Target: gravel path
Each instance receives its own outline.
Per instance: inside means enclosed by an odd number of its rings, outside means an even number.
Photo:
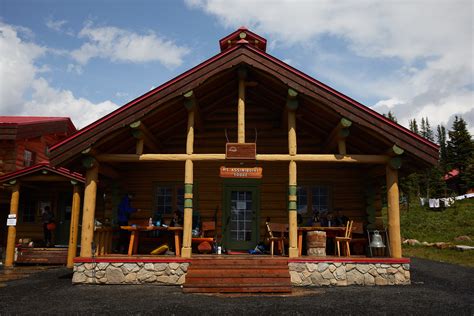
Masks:
[[[389,315],[474,315],[474,269],[414,258],[412,262],[412,286],[360,287],[334,287],[306,289],[295,289],[293,295],[256,295],[252,296],[236,295],[208,295],[182,294],[179,287],[171,287],[147,285],[101,286],[71,285],[71,273],[65,268],[51,269],[31,275],[21,280],[8,281],[0,290],[0,314],[36,314],[40,313],[53,314],[143,314],[182,315],[303,315],[331,314],[358,315],[362,314]]]

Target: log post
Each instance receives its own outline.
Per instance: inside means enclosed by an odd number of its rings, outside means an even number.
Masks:
[[[83,164],[87,167],[84,198],[81,239],[81,248],[80,257],[92,257],[92,248],[91,248],[93,240],[95,212],[98,175],[99,164],[94,158],[88,157],[83,160]]]
[[[296,195],[297,188],[297,166],[295,161],[291,160],[289,164],[289,187],[288,198],[289,202],[288,206],[289,216],[289,258],[298,257],[299,254],[297,243],[297,193]],[[298,107],[297,92],[289,88],[288,93],[287,104],[286,104],[288,111],[288,147],[290,156],[296,156],[297,152],[296,122],[296,117],[295,112]]]
[[[70,228],[69,241],[67,261],[67,267],[72,268],[74,264],[73,261],[77,254],[77,242],[79,225],[80,205],[80,185],[75,181],[70,181],[73,186],[72,206]]]
[[[12,267],[14,262],[15,245],[16,237],[16,226],[8,226],[7,245],[6,250],[5,267]],[[20,192],[20,186],[19,182],[15,181],[13,185],[12,190],[10,208],[10,214],[15,214],[18,218],[18,211]]]
[[[193,162],[190,158],[185,161],[184,198],[184,209],[183,232],[183,241],[182,245],[181,256],[186,258],[190,258],[192,253],[192,227],[193,205]],[[194,137],[194,124],[196,103],[192,90],[184,95],[185,99],[185,106],[188,111],[187,138],[186,143],[186,155],[193,155]]]
[[[240,68],[238,71],[239,82],[238,87],[238,143],[245,143],[245,89],[246,83],[245,85],[245,80],[247,76],[247,72],[246,68]]]
[[[390,165],[386,165],[386,176],[388,211],[388,228],[389,232],[390,248],[391,254],[393,258],[401,258],[402,256],[401,242],[400,225],[399,197],[398,178],[398,170],[393,169]]]

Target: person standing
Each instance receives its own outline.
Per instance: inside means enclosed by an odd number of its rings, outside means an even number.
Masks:
[[[122,226],[128,226],[128,222],[130,217],[132,213],[139,211],[139,209],[131,207],[131,202],[133,198],[133,194],[129,193],[124,196],[121,201],[118,207],[118,223],[119,227]],[[123,230],[119,230],[119,240],[118,251],[121,253],[125,253],[129,238],[130,232]]]
[[[52,236],[51,228],[52,228],[50,224],[54,224],[54,215],[50,207],[49,206],[45,206],[42,211],[42,218],[44,237],[44,242],[47,248],[51,246]]]

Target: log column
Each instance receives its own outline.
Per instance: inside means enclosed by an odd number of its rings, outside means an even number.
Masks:
[[[7,244],[6,253],[5,263],[5,267],[12,267],[14,260],[15,245],[16,237],[16,226],[8,226]],[[20,185],[16,180],[13,185],[12,190],[10,206],[10,214],[15,214],[18,218],[18,211],[20,192]]]
[[[67,263],[67,267],[72,269],[73,265],[73,260],[77,254],[77,242],[79,225],[80,205],[80,185],[75,181],[70,181],[73,186],[72,209],[70,227],[69,241]]]
[[[393,258],[401,258],[402,256],[401,242],[400,225],[399,197],[398,178],[398,170],[395,169],[388,165],[386,167],[386,177],[388,209],[388,225],[390,244],[390,248],[391,254]]]
[[[181,256],[187,258],[191,257],[192,251],[192,227],[193,205],[193,161],[190,159],[186,159],[185,163],[184,196],[184,210],[183,233],[183,241],[181,253]],[[193,155],[194,135],[194,121],[195,116],[196,102],[193,91],[190,91],[184,95],[185,99],[185,106],[188,111],[187,139],[186,142],[186,155]]]
[[[247,74],[246,68],[240,68],[238,71],[239,82],[238,87],[238,143],[245,143],[245,88],[246,84],[245,81]]]
[[[92,246],[94,230],[94,225],[96,200],[99,164],[94,158],[89,157],[84,159],[83,164],[87,167],[84,198],[83,215],[82,221],[81,242],[81,248],[80,257],[92,257]]]
[[[291,160],[289,164],[289,187],[288,198],[289,202],[288,206],[289,218],[289,258],[298,257],[297,236],[297,166],[295,161]],[[287,105],[288,115],[288,138],[289,156],[296,156],[297,152],[296,123],[296,117],[295,112],[298,107],[297,92],[289,88],[288,93]]]

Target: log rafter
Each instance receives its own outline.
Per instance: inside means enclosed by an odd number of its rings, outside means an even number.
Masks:
[[[350,135],[349,127],[353,124],[350,120],[345,118],[341,118],[341,119],[336,126],[331,132],[328,137],[327,141],[323,147],[326,152],[330,152],[337,144],[339,154],[344,155],[347,153],[345,140]]]
[[[135,121],[129,125],[132,130],[132,135],[140,141],[140,140],[144,140],[144,145],[151,149],[154,152],[159,152],[159,143],[155,136],[153,135],[142,121]],[[139,148],[139,147],[138,143],[137,146],[137,152]],[[143,148],[141,148],[142,150],[143,152]]]

